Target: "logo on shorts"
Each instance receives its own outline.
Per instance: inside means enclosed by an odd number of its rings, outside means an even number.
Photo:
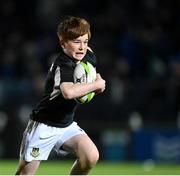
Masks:
[[[35,158],[39,156],[40,152],[39,154],[39,148],[32,148],[31,155],[32,156]]]

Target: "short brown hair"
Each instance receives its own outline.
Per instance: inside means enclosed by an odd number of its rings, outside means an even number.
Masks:
[[[88,38],[90,39],[91,38],[90,25],[84,18],[75,17],[71,16],[69,16],[58,25],[58,29],[57,33],[59,37],[62,37],[62,40],[66,41],[71,40],[78,38],[78,37],[83,35],[88,34]]]

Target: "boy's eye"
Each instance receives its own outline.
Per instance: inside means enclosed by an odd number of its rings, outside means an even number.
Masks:
[[[79,41],[72,41],[75,43],[79,43]]]
[[[87,44],[88,42],[89,41],[80,42],[82,41],[75,40],[72,42],[77,43],[82,43]]]

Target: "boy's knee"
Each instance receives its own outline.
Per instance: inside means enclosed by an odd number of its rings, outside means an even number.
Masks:
[[[98,151],[96,152],[87,154],[84,158],[83,156],[83,159],[80,159],[81,162],[83,163],[81,163],[83,167],[87,168],[85,169],[90,169],[94,167],[99,159],[99,152]]]

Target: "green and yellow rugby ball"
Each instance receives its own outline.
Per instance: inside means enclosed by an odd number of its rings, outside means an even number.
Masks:
[[[96,70],[94,66],[89,62],[84,62],[82,61],[78,63],[74,71],[74,83],[90,83],[94,81],[95,81],[96,77]],[[91,101],[95,94],[94,92],[91,92],[81,97],[75,98],[76,101],[81,104],[87,103]]]

